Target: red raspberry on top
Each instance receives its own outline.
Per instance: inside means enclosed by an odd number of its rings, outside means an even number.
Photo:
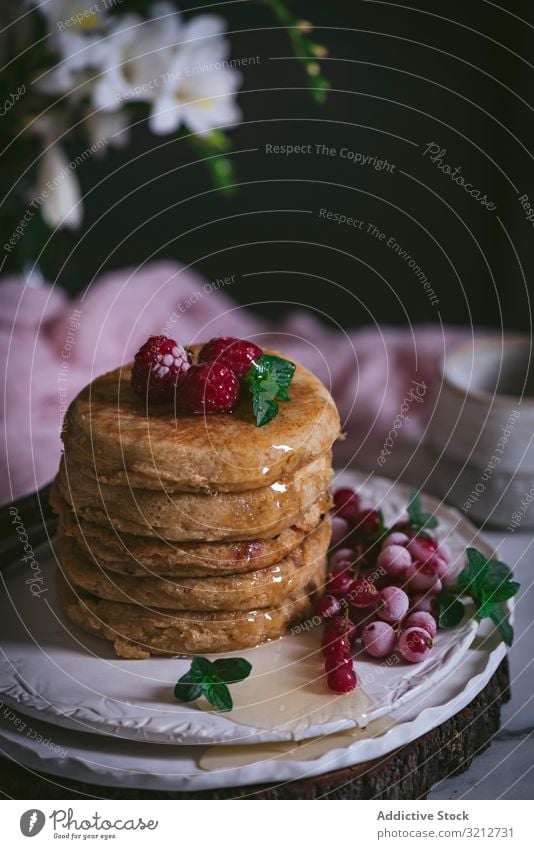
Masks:
[[[262,355],[262,350],[252,342],[231,337],[218,337],[211,340],[202,348],[199,354],[199,362],[213,361],[228,366],[234,373],[238,379],[242,378],[250,369],[253,363],[257,361]]]
[[[152,402],[161,403],[173,400],[177,381],[189,370],[191,362],[190,356],[186,350],[174,340],[161,335],[162,336],[151,336],[136,353],[131,378],[131,384],[134,391],[140,396]]]
[[[210,361],[191,366],[185,375],[180,381],[177,392],[177,400],[180,411],[185,413],[202,414],[232,413],[239,395],[239,382],[233,371],[224,364]]]

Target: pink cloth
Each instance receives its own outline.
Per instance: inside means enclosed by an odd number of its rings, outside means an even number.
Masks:
[[[60,289],[44,284],[33,287],[18,278],[5,279],[1,284],[0,347],[5,368],[3,374],[5,438],[1,448],[7,473],[2,476],[0,501],[13,500],[50,482],[57,469],[61,448],[59,434],[64,407],[91,378],[131,359],[148,335],[163,333],[183,343],[205,340],[218,335],[248,336],[261,345],[275,347],[308,366],[328,385],[338,405],[347,439],[336,447],[338,462],[358,461],[358,455],[378,455],[402,408],[405,414],[394,440],[416,440],[427,414],[437,359],[462,331],[448,330],[444,336],[437,325],[408,329],[368,327],[343,333],[326,328],[310,314],[301,311],[290,314],[273,329],[261,318],[231,300],[231,281],[216,288],[188,268],[166,261],[139,268],[106,274],[75,301],[70,301]],[[427,388],[416,390],[413,381]]]

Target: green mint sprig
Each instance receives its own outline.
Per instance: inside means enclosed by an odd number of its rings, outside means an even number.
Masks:
[[[506,644],[510,646],[513,641],[513,629],[509,621],[508,616],[502,607],[501,602],[508,600],[516,594],[520,587],[518,582],[511,580],[512,572],[508,566],[497,560],[488,559],[475,548],[467,548],[468,565],[459,575],[457,581],[458,587],[471,595],[477,607],[476,617],[478,622],[487,617],[495,624]]]
[[[438,606],[438,624],[440,628],[447,629],[454,628],[462,621],[465,611],[464,606],[462,603],[446,584],[444,585],[436,598]]]
[[[462,603],[458,600],[457,595],[467,595],[472,598],[476,608],[475,617],[478,622],[488,617],[495,625],[506,645],[511,646],[514,638],[514,632],[507,613],[501,603],[513,597],[518,591],[520,587],[519,583],[512,580],[512,570],[500,561],[486,558],[481,552],[474,548],[468,548],[466,552],[469,564],[458,574],[456,588],[443,587],[437,598],[439,607],[439,623],[441,627],[448,628],[454,627],[462,620],[464,611]]]
[[[431,513],[427,512],[423,510],[419,491],[412,490],[407,510],[410,527],[413,531],[421,536],[429,536],[425,531],[436,528],[439,523],[437,517]]]
[[[244,658],[223,658],[212,661],[204,657],[198,656],[193,658],[190,670],[179,679],[174,690],[174,695],[178,700],[186,702],[194,701],[202,696],[218,710],[227,711],[233,709],[233,701],[228,686],[241,681],[248,677],[252,668],[251,664]]]
[[[256,420],[256,427],[266,426],[278,413],[279,409],[278,400],[291,401],[287,390],[293,378],[296,366],[291,362],[280,357],[264,354],[255,362],[244,377],[249,387],[252,397],[253,412]]]

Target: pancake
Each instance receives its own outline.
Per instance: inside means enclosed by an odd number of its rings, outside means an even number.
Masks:
[[[73,590],[58,569],[58,596],[60,606],[67,618],[87,632],[113,642],[117,656],[132,659],[145,659],[153,655],[199,654],[215,652],[227,652],[254,647],[262,642],[282,636],[311,612],[313,602],[324,583],[326,572],[326,557],[316,564],[316,570],[305,588],[288,597],[281,606],[245,612],[170,612],[164,609],[147,611],[133,604],[127,604],[99,599],[83,590]]]
[[[296,523],[328,488],[332,475],[330,450],[325,455],[295,473],[292,477],[280,479],[270,485],[245,492],[206,493],[176,492],[170,493],[147,490],[131,490],[125,487],[102,484],[84,474],[84,467],[69,459],[68,464],[62,459],[58,480],[60,494],[83,519],[130,534],[143,536],[155,534],[170,540],[245,540],[270,538]]]
[[[242,611],[278,606],[291,594],[301,590],[308,585],[316,571],[317,562],[324,562],[331,534],[330,521],[326,521],[299,546],[279,563],[270,567],[241,575],[215,577],[171,579],[152,577],[135,577],[110,574],[97,566],[83,554],[72,538],[58,534],[55,545],[61,569],[69,584],[85,590],[98,598],[140,606],[144,612],[149,608],[162,608],[175,610]]]
[[[339,415],[329,392],[311,372],[298,364],[289,391],[291,402],[280,402],[278,415],[266,426],[255,427],[250,396],[244,389],[236,412],[228,415],[174,415],[173,409],[166,406],[151,406],[148,415],[145,402],[134,393],[130,385],[131,366],[125,366],[97,378],[74,399],[66,415],[62,436],[67,460],[83,464],[86,474],[110,486],[160,490],[162,485],[169,491],[215,490],[232,492],[264,487],[289,476],[325,454],[339,435],[340,427]],[[191,346],[197,353],[200,346]]]
[[[198,577],[240,574],[269,567],[277,563],[302,543],[307,533],[313,531],[328,511],[329,499],[327,495],[321,496],[295,524],[269,539],[233,542],[173,542],[157,536],[136,536],[129,534],[119,534],[110,526],[100,526],[77,516],[53,485],[49,503],[60,517],[58,531],[74,538],[84,553],[105,569],[120,574],[139,576]]]

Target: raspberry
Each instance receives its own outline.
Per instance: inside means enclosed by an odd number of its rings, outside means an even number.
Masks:
[[[213,361],[225,365],[232,370],[238,379],[242,378],[249,371],[251,367],[262,355],[262,350],[252,342],[231,337],[219,337],[211,340],[202,348],[199,354],[199,362]]]
[[[239,382],[233,371],[225,365],[213,362],[204,362],[190,367],[178,385],[178,405],[181,412],[192,414],[212,414],[231,413],[235,407],[239,394]]]
[[[164,336],[151,336],[136,353],[131,376],[131,385],[134,392],[143,398],[153,402],[160,403],[173,400],[177,381],[190,369],[190,356],[184,348],[173,340]]]

